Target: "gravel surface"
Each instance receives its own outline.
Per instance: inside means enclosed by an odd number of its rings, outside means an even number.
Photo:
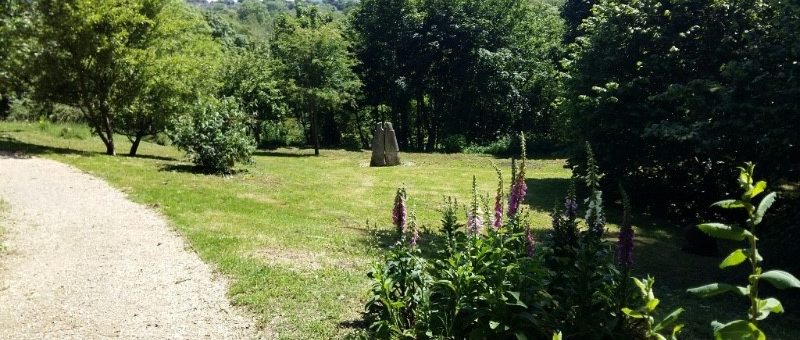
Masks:
[[[22,159],[0,155],[0,196],[10,207],[3,221],[5,253],[0,254],[0,339],[89,339],[112,338],[137,339],[247,339],[263,337],[255,328],[253,318],[230,304],[226,297],[226,282],[198,257],[158,213],[128,200],[124,194],[100,180],[61,163],[37,158]]]

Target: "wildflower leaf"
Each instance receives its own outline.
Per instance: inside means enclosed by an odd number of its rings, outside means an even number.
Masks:
[[[754,198],[765,190],[768,184],[764,181],[758,181],[751,189],[746,192],[745,192],[744,196],[748,198]]]
[[[749,293],[749,289],[745,287],[740,287],[728,284],[720,283],[714,283],[690,289],[686,291],[704,298],[710,297],[729,292],[734,292],[744,296]]]
[[[750,232],[740,227],[734,226],[730,226],[720,223],[705,223],[700,225],[699,223],[698,228],[705,233],[713,237],[730,240],[737,241],[743,240],[747,237],[751,236]]]
[[[776,193],[772,192],[764,197],[761,201],[758,207],[754,217],[753,224],[756,225],[760,224],[761,221],[766,212],[771,206],[774,202],[776,198]]]
[[[783,313],[784,310],[780,301],[774,298],[769,298],[758,301],[758,310],[759,314],[757,320],[762,320],[766,318],[770,313]]]
[[[761,274],[759,278],[767,281],[775,287],[780,289],[795,288],[800,288],[800,281],[790,273],[780,270],[771,270]]]
[[[639,312],[633,310],[629,308],[625,307],[626,308],[622,308],[622,312],[629,317],[639,319],[644,318],[647,316]]]
[[[646,307],[649,313],[650,312],[654,311],[660,302],[660,300],[656,298],[654,298],[647,302]]]
[[[673,324],[684,311],[684,308],[678,308],[665,317],[663,320],[654,325],[653,331],[658,332],[667,327]],[[677,325],[680,326],[682,325]]]
[[[723,269],[729,267],[738,265],[744,262],[747,258],[747,252],[743,249],[737,249],[727,256],[719,265],[720,269]]]
[[[725,209],[730,209],[745,208],[747,204],[747,203],[740,200],[730,199],[726,200],[723,200],[712,204],[712,207],[719,207]]]
[[[715,321],[712,324],[714,331],[715,339],[718,340],[734,339],[749,340],[766,340],[765,334],[754,324],[745,320],[738,320],[724,324]]]

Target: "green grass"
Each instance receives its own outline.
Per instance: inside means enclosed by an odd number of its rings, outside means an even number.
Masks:
[[[143,142],[139,157],[103,156],[104,146],[81,125],[70,125],[70,133],[62,133],[64,127],[56,125],[0,122],[0,150],[33,154],[63,162],[105,179],[137,201],[158,208],[190,242],[199,255],[231,279],[230,298],[234,303],[246,306],[255,313],[267,331],[281,338],[339,338],[351,331],[348,325],[359,319],[366,297],[367,280],[364,275],[389,239],[393,196],[397,186],[405,185],[422,224],[434,231],[438,226],[438,207],[444,195],[453,195],[463,202],[468,199],[473,174],[477,178],[481,192],[492,194],[497,184],[491,162],[495,162],[507,172],[510,160],[478,155],[402,154],[403,167],[368,168],[369,153],[322,150],[322,157],[313,157],[310,150],[285,149],[257,152],[253,164],[245,166],[236,175],[224,177],[194,173],[180,152],[173,148]],[[711,319],[730,320],[744,311],[744,300],[699,300],[684,293],[688,287],[725,278],[716,267],[718,259],[693,256],[681,252],[673,234],[646,219],[640,219],[647,228],[637,228],[637,274],[654,274],[664,309],[678,305],[686,307],[687,338],[707,337]],[[565,192],[571,174],[562,160],[532,160],[527,169],[532,224],[543,229],[550,225],[548,211]],[[800,333],[798,320],[787,306],[790,314],[771,318],[764,326],[773,338],[797,338]],[[126,152],[129,144],[119,137],[119,152]]]

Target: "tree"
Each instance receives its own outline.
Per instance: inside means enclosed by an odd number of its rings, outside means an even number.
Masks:
[[[562,24],[555,6],[543,2],[500,0],[481,1],[475,0],[365,0],[353,13],[351,25],[357,43],[356,52],[361,62],[357,69],[366,83],[366,104],[387,107],[397,129],[400,145],[434,151],[443,140],[459,138],[469,143],[487,143],[520,128],[531,132],[533,126],[544,134],[553,134],[552,118],[556,111],[550,105],[558,93],[559,85],[555,63],[559,54],[562,35]],[[383,111],[377,110],[375,120],[383,120]]]
[[[288,110],[286,100],[281,85],[281,80],[278,75],[277,65],[270,55],[268,46],[260,46],[256,48],[230,52],[235,55],[228,58],[227,63],[223,70],[222,85],[219,92],[220,96],[228,96],[238,99],[241,109],[250,115],[253,133],[257,143],[261,142],[261,124],[266,121],[280,121],[285,115]]]
[[[43,0],[38,3],[38,12],[41,25],[36,38],[43,47],[43,51],[35,61],[37,98],[71,105],[81,110],[85,120],[106,146],[106,154],[115,155],[114,133],[120,133],[129,137],[132,143],[130,154],[134,156],[143,137],[163,131],[175,115],[187,111],[188,105],[204,95],[213,95],[220,49],[211,39],[209,29],[200,16],[177,0],[116,0],[99,2],[84,0],[57,1]]]
[[[213,96],[219,85],[214,76],[219,71],[222,54],[220,47],[212,40],[209,29],[201,15],[178,2],[169,2],[157,16],[145,49],[131,51],[132,68],[140,71],[141,80],[137,95],[131,104],[119,112],[119,123],[115,125],[117,132],[128,137],[132,144],[129,154],[136,155],[140,142],[144,137],[164,131],[176,116],[188,112],[194,103],[204,97]]]
[[[588,140],[597,151],[599,164],[613,181],[625,180],[633,198],[652,208],[663,208],[686,218],[694,218],[700,208],[717,196],[726,194],[733,188],[720,180],[732,175],[732,166],[750,159],[762,164],[769,181],[798,180],[799,128],[797,97],[800,93],[799,37],[796,33],[800,23],[800,6],[791,2],[757,0],[669,2],[654,0],[635,1],[605,0],[594,4],[594,15],[584,22],[585,36],[577,39],[577,51],[568,63],[570,71],[569,91],[566,97],[576,140]],[[578,165],[580,157],[576,155],[571,162]]]
[[[0,51],[0,118],[4,118],[8,112],[12,95],[23,91],[27,82],[27,74],[25,70],[28,65],[26,61],[31,56],[34,43],[31,38],[33,26],[32,19],[32,5],[29,1],[17,0],[8,0],[0,4],[0,46],[4,46]]]
[[[38,2],[38,14],[41,26],[37,33],[37,39],[44,49],[35,61],[35,69],[40,72],[36,77],[36,93],[39,98],[73,106],[81,110],[88,124],[106,145],[106,154],[115,155],[114,135],[116,119],[120,112],[130,106],[135,100],[144,80],[132,56],[145,49],[159,13],[165,2],[161,0],[131,1],[125,0],[94,1],[85,0],[43,0]]]
[[[311,127],[310,140],[315,149],[315,154],[319,156],[320,140],[320,113],[340,110],[344,104],[354,99],[354,93],[360,88],[360,82],[351,69],[355,62],[348,49],[348,43],[343,36],[341,31],[331,19],[323,17],[315,7],[297,7],[296,18],[283,15],[276,24],[276,33],[273,50],[279,71],[284,80],[283,87],[290,105],[301,121],[308,121]]]

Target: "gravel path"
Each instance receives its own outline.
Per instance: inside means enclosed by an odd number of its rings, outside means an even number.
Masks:
[[[11,207],[4,218],[6,254],[0,254],[0,339],[99,339],[103,338],[148,339],[249,339],[258,337],[252,318],[228,304],[225,281],[211,271],[158,214],[126,199],[125,195],[102,181],[63,164],[38,158],[22,159],[0,155],[0,197]]]

